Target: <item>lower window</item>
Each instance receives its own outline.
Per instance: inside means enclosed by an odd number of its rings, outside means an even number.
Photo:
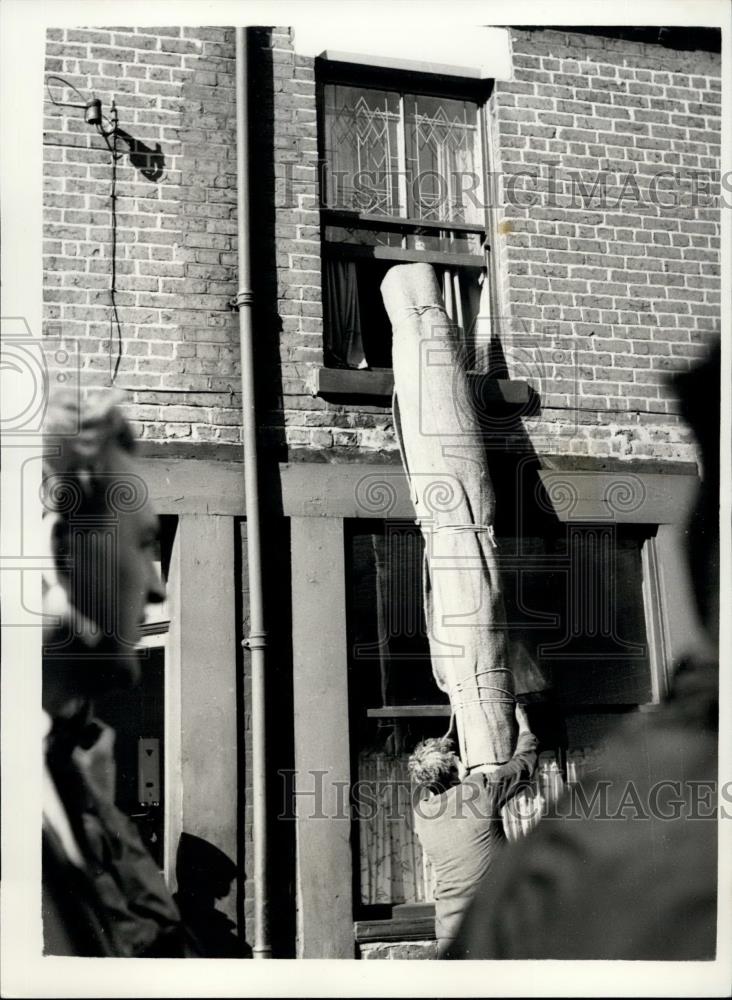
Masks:
[[[519,699],[526,704],[531,725],[540,742],[537,786],[546,796],[557,795],[565,782],[577,780],[599,760],[607,736],[619,716],[651,700],[651,681],[642,586],[642,549],[652,531],[613,524],[558,524],[555,532],[534,537],[498,538],[514,676]],[[450,704],[433,679],[422,605],[423,542],[419,528],[412,522],[347,521],[347,546],[350,720],[354,818],[354,882],[357,919],[378,919],[401,915],[394,907],[430,902],[433,892],[432,875],[414,832],[407,761],[416,744],[424,738],[446,734],[450,721]],[[509,838],[519,835],[515,824],[504,812],[504,827]]]

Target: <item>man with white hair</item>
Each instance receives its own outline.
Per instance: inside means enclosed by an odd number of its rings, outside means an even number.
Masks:
[[[481,879],[489,869],[505,840],[500,811],[533,775],[536,766],[538,741],[531,731],[524,708],[517,704],[515,714],[518,725],[517,744],[512,758],[505,763],[485,764],[467,773],[455,751],[453,741],[447,737],[425,740],[417,746],[409,761],[409,772],[423,794],[415,803],[415,828],[435,873],[435,908],[438,957],[443,957],[456,934],[462,918]]]
[[[45,954],[93,956],[184,956],[186,949],[180,915],[155,864],[130,820],[114,807],[113,731],[93,717],[93,698],[108,691],[133,685],[139,678],[137,646],[147,603],[163,601],[165,593],[153,559],[159,524],[134,463],[134,441],[129,427],[116,404],[117,395],[101,389],[82,396],[62,391],[50,400],[44,431],[44,521],[51,565],[44,577],[43,676],[42,696],[45,725],[44,753],[42,889]]]

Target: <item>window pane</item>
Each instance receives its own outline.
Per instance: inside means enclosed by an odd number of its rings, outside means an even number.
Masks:
[[[425,629],[422,596],[422,572],[423,542],[419,529],[413,525],[388,526],[383,531],[355,530],[351,543],[352,587],[352,679],[361,691],[360,699],[365,708],[385,705],[432,704],[447,701],[432,678],[429,648]]]
[[[480,370],[485,350],[486,323],[490,322],[488,312],[487,286],[483,269],[464,267],[435,267],[436,276],[441,288],[447,315],[458,328],[463,351],[463,360],[467,370]],[[478,412],[485,412],[481,401]],[[478,387],[480,383],[472,383]]]
[[[388,229],[378,229],[366,226],[325,225],[323,232],[326,243],[339,243],[360,246],[386,246],[421,251],[441,252],[455,254],[481,255],[483,246],[482,234],[457,231],[432,229],[406,233]]]
[[[324,240],[329,243],[339,243],[360,246],[385,246],[399,248],[403,246],[404,240],[402,233],[392,230],[382,230],[361,226],[325,225],[324,230]]]
[[[391,328],[380,291],[380,287],[390,263],[376,260],[340,261],[325,258],[323,265],[324,348],[326,365],[340,368],[390,368],[392,364],[391,347]]]
[[[476,233],[461,232],[440,230],[431,230],[407,235],[405,240],[407,248],[419,251],[434,251],[455,254],[481,255],[483,247],[482,235]]]
[[[502,539],[500,556],[503,566],[506,610],[516,662],[513,667],[519,689],[532,692],[551,691],[558,704],[565,706],[631,704],[647,702],[651,696],[649,661],[642,590],[641,535],[613,524],[588,526],[568,524],[554,536]]]
[[[127,690],[112,692],[95,699],[95,715],[115,730],[114,754],[116,765],[116,803],[119,809],[133,820],[143,841],[161,869],[163,865],[164,817],[165,790],[164,785],[165,709],[164,690],[166,648],[164,636],[156,636],[157,645],[141,650],[141,679],[139,684]],[[155,801],[143,796],[141,768],[141,743],[145,739],[147,747],[157,746],[157,766],[144,777],[153,779]]]
[[[325,258],[323,262],[323,290],[325,363],[331,367],[348,368],[390,368],[392,364],[392,330],[383,302],[380,285],[392,264],[388,261],[360,258],[354,260]],[[485,330],[480,325],[482,315],[487,316],[486,291],[481,281],[482,268],[435,266],[436,276],[442,292],[448,317],[459,327],[466,354],[466,365],[472,369],[483,363],[477,352],[485,349]],[[345,230],[328,226],[325,231],[332,237]],[[379,233],[363,229],[356,232],[378,239]],[[375,242],[367,245],[386,245]]]
[[[405,125],[408,208],[408,216],[439,221],[481,222],[482,184],[477,106],[470,102],[418,95],[405,95]]]
[[[148,603],[145,608],[144,626],[160,623],[167,623],[170,619],[170,609],[166,595],[166,599],[160,603],[152,604]],[[162,562],[157,552],[157,557],[153,560],[156,574],[162,581],[164,585],[166,582],[163,575]]]
[[[325,190],[326,205],[331,208],[395,215],[399,215],[399,95],[393,92],[338,85],[325,85],[324,106],[324,141],[326,165]]]

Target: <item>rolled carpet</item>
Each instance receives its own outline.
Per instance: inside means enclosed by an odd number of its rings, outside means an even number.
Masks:
[[[392,266],[380,285],[393,333],[394,411],[395,428],[417,518],[425,541],[424,600],[433,672],[438,686],[449,695],[457,727],[462,759],[467,768],[508,761],[514,751],[517,732],[514,710],[514,680],[509,666],[504,604],[493,533],[495,495],[487,466],[482,429],[470,401],[464,351],[456,327],[449,321],[433,268],[425,263]]]

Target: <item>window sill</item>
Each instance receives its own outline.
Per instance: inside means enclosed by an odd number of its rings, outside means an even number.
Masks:
[[[322,367],[315,371],[311,388],[312,394],[331,401],[344,402],[367,398],[375,405],[390,406],[394,384],[392,369],[339,369]],[[503,406],[527,407],[534,395],[526,381],[488,378],[480,373],[468,373],[469,378],[480,381],[480,398],[485,404]]]
[[[367,718],[412,718],[435,717],[450,717],[451,713],[450,703],[436,705],[396,705],[367,708]]]
[[[394,916],[390,919],[357,921],[354,925],[355,938],[357,943],[415,941],[420,940],[433,940],[435,936],[434,903],[412,904],[402,907],[394,907]]]
[[[393,374],[391,369],[340,369],[323,367],[315,371],[312,393],[323,398],[339,400],[350,397],[375,397],[386,401],[383,405],[390,405],[393,388]]]

